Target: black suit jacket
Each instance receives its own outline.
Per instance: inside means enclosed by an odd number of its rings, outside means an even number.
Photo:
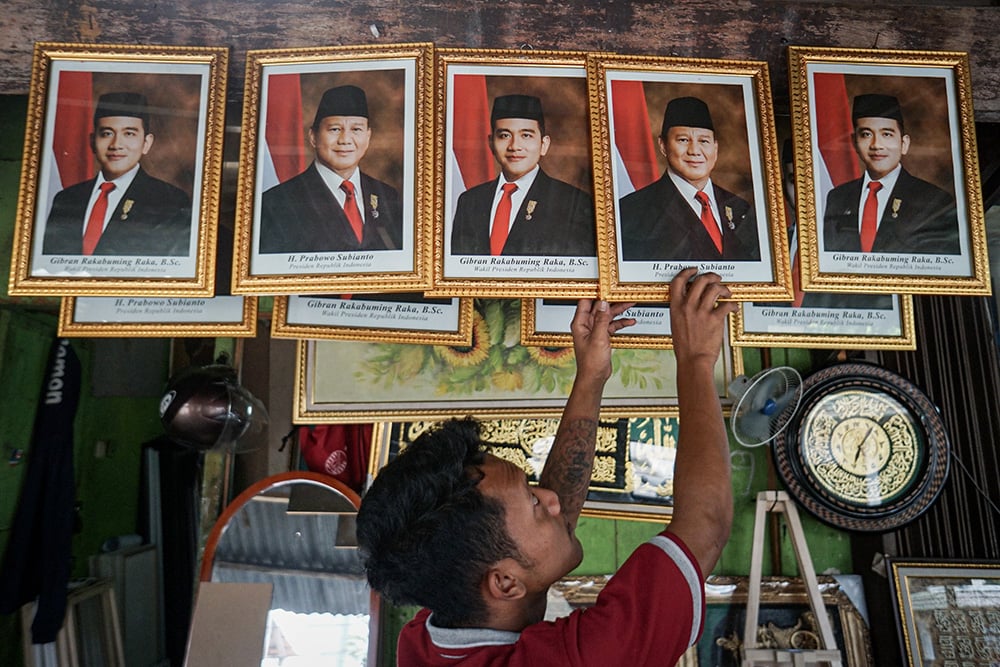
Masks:
[[[757,225],[754,210],[747,201],[713,184],[716,203],[722,218],[723,250],[720,254],[711,237],[702,224],[700,218],[683,198],[665,171],[659,180],[622,198],[619,203],[622,254],[624,260],[751,261],[760,259]]]
[[[191,201],[187,194],[175,186],[148,175],[141,167],[118,204],[102,234],[94,251],[94,255],[160,255],[179,256],[188,254],[192,214]],[[42,255],[82,255],[82,238],[87,207],[97,178],[64,188],[55,197],[47,220],[43,241]]]
[[[871,252],[951,254],[959,254],[958,223],[955,201],[950,195],[930,183],[909,174],[902,168],[880,222]],[[828,194],[824,216],[823,238],[825,251],[861,252],[859,226],[859,207],[863,179],[857,179],[836,187]]]
[[[540,169],[514,218],[502,255],[596,257],[596,225],[591,197],[583,191],[567,183],[550,177]],[[460,195],[456,206],[451,239],[451,255],[490,255],[490,219],[494,195],[499,182],[499,178],[473,187]]]
[[[262,198],[260,221],[260,253],[269,253],[397,250],[402,248],[402,211],[399,193],[391,186],[361,172],[361,184],[364,201],[358,200],[365,222],[362,241],[359,243],[340,204],[327,186],[314,163],[302,173],[264,192]]]

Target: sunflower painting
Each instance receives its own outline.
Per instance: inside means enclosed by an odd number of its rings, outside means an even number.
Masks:
[[[299,423],[326,423],[388,419],[474,415],[481,418],[559,416],[575,377],[575,358],[571,347],[532,347],[520,345],[520,299],[476,299],[472,340],[468,346],[321,340],[300,342],[295,420]],[[613,374],[605,389],[605,412],[610,416],[676,414],[675,364],[671,349],[617,349],[612,352]],[[733,360],[727,349],[716,370],[720,398],[725,396],[726,383],[733,377]]]

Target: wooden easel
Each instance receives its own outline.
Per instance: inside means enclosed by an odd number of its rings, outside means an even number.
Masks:
[[[816,576],[800,522],[796,506],[785,492],[771,490],[758,493],[757,499],[745,628],[744,630],[742,667],[754,667],[760,665],[791,665],[798,667],[827,663],[832,667],[839,667],[843,664],[840,650],[836,648],[832,628],[820,592]],[[761,648],[757,647],[757,633],[761,592],[761,583],[765,520],[769,513],[783,513],[787,523],[801,575],[805,583],[811,609],[819,626],[821,647],[817,649]]]

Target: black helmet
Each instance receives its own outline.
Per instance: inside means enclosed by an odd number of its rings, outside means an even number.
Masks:
[[[239,384],[235,368],[224,365],[212,365],[203,367],[193,367],[182,370],[169,381],[167,391],[161,399],[159,408],[161,421],[169,437],[180,444],[202,451],[233,447],[242,435],[261,430],[268,420],[267,412],[262,403]]]

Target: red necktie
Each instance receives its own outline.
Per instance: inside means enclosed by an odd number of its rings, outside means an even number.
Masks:
[[[508,233],[512,205],[511,196],[513,192],[517,189],[517,185],[513,183],[507,183],[502,186],[503,193],[497,207],[491,231],[490,241],[491,255],[500,255],[506,242]]]
[[[876,181],[873,181],[868,184],[869,191],[863,209],[860,238],[861,250],[866,253],[871,252],[877,232],[877,219],[878,205],[876,193],[882,188],[882,184]]]
[[[708,196],[702,191],[698,191],[695,196],[702,206],[701,215],[701,222],[711,237],[719,253],[722,253],[723,244],[722,241],[722,235],[720,230],[713,215]]]
[[[361,243],[363,238],[363,224],[358,206],[356,202],[353,183],[346,180],[341,183],[340,187],[346,194],[345,202],[343,207],[345,213],[359,243]]]
[[[106,182],[101,184],[100,189],[100,193],[91,211],[84,233],[82,254],[87,255],[92,255],[101,236],[103,231],[105,218],[107,212],[108,200],[108,193],[116,187],[114,183]]]

